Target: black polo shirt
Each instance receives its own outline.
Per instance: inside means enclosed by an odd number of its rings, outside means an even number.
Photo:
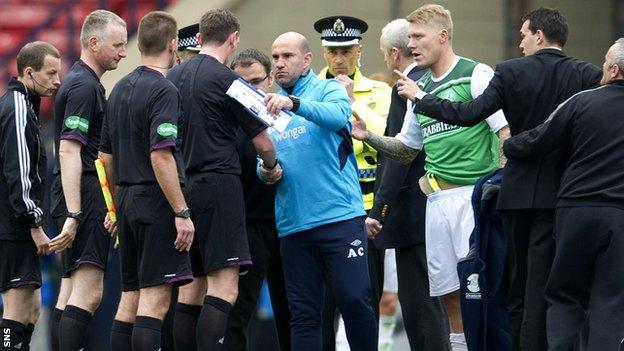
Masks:
[[[178,131],[178,119],[180,111],[180,102],[178,92],[174,85],[158,72],[145,66],[140,66],[118,82],[113,89],[109,98],[102,133],[101,151],[112,155],[118,185],[129,185],[157,183],[151,163],[150,156],[151,151],[164,148],[172,148],[175,154]],[[177,169],[182,181],[181,169]]]
[[[206,172],[214,172],[239,175],[241,171],[240,161],[236,148],[236,136],[237,130],[240,126],[246,135],[253,138],[267,127],[251,115],[235,100],[226,95],[226,91],[238,76],[230,69],[211,56],[203,54],[199,54],[175,67],[168,73],[168,77],[177,87],[181,96],[182,106],[181,131],[183,160],[187,174]]]
[[[58,155],[60,140],[74,140],[82,144],[81,155],[83,172],[90,173],[95,173],[94,161],[97,157],[98,149],[100,144],[102,124],[106,105],[105,90],[95,72],[82,60],[75,62],[56,95],[54,108],[55,118],[55,143],[56,155]],[[58,175],[61,171],[58,156],[55,163],[54,174]]]

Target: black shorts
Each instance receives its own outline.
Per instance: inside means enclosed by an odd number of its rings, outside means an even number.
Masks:
[[[93,174],[84,174],[81,179],[81,210],[84,216],[78,227],[72,247],[64,250],[62,254],[62,278],[69,278],[72,272],[81,265],[86,264],[105,270],[110,246],[110,236],[103,224],[107,211],[105,202],[97,176]],[[67,210],[62,189],[60,176],[56,176],[52,190],[52,199],[53,205],[52,212],[58,232],[62,230],[66,218]]]
[[[204,276],[213,271],[232,266],[249,266],[251,262],[246,231],[244,200],[240,179],[237,175],[214,173],[203,173],[189,176],[185,190],[186,198],[192,213],[196,234],[191,251],[191,259],[194,276]]]
[[[188,252],[181,252],[175,249],[174,244],[176,233],[174,213],[159,186],[155,184],[144,185],[120,186],[117,194],[118,214],[118,225],[120,240],[120,254],[122,274],[122,291],[134,291],[143,288],[165,284],[182,285],[192,282],[192,272]]]
[[[29,240],[12,241],[4,240],[0,240],[0,292],[4,292],[10,289],[22,286],[33,286],[37,288],[41,287],[41,274],[40,263],[36,247],[33,241]]]

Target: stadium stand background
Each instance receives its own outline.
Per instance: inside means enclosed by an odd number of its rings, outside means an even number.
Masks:
[[[240,20],[242,33],[239,48],[255,47],[269,53],[272,40],[285,31],[297,31],[308,37],[315,57],[313,67],[317,72],[324,66],[319,38],[312,25],[316,19],[330,15],[343,14],[366,19],[370,30],[364,34],[363,70],[365,74],[386,70],[378,41],[381,28],[392,19],[405,16],[420,5],[431,2],[440,4],[452,11],[455,26],[453,42],[457,54],[473,58],[493,66],[505,59],[522,56],[517,46],[520,40],[518,32],[521,16],[530,10],[542,6],[559,8],[567,18],[571,30],[565,53],[601,66],[604,53],[615,39],[624,35],[624,0],[449,0],[427,1],[386,0],[140,0],[0,0],[0,93],[4,92],[9,77],[16,74],[15,57],[19,48],[29,41],[44,40],[56,45],[63,57],[63,71],[67,71],[80,54],[79,34],[81,23],[86,15],[94,9],[103,8],[116,12],[128,23],[129,34],[128,57],[120,62],[119,69],[107,73],[102,80],[106,90],[110,92],[115,82],[135,67],[140,62],[134,36],[139,19],[150,10],[165,9],[177,17],[180,27],[197,22],[202,13],[211,8],[227,8],[233,11]],[[109,262],[112,273],[108,273],[107,295],[100,308],[101,317],[89,333],[97,333],[89,350],[107,349],[108,337],[101,332],[109,327],[119,290],[117,261],[114,253]],[[31,345],[33,350],[46,350],[46,334],[47,314],[56,299],[55,295],[58,285],[58,268],[53,257],[46,257],[44,261],[43,312]],[[41,109],[50,171],[53,161],[52,99],[45,99]]]

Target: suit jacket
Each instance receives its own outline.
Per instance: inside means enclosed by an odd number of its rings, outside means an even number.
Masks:
[[[475,125],[499,109],[503,109],[510,128],[512,136],[535,127],[545,121],[551,112],[561,103],[577,92],[598,86],[602,74],[600,69],[588,63],[565,55],[561,50],[549,48],[541,50],[533,55],[501,62],[496,68],[494,76],[483,94],[475,99],[464,103],[451,102],[429,95],[416,103],[415,108],[418,112],[447,123],[464,126]],[[559,149],[540,159],[526,160],[511,159],[507,162],[498,203],[498,209],[549,209],[555,207],[557,193],[565,164],[567,150]]]
[[[380,249],[403,247],[424,243],[424,229],[426,198],[419,189],[418,180],[424,173],[424,166],[425,154],[421,151],[414,161],[409,165],[403,165],[380,153],[375,188],[374,204],[368,216],[383,222],[383,228],[376,237],[374,242],[376,247]],[[406,111],[406,99],[399,96],[395,85],[392,90],[391,101],[385,135],[394,136],[400,132]],[[427,71],[414,67],[407,75],[414,80],[418,79]]]

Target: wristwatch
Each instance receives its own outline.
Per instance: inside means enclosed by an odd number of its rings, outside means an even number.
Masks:
[[[190,218],[191,216],[191,210],[187,207],[180,211],[175,213],[175,217],[182,218]]]
[[[292,112],[296,112],[299,109],[300,105],[300,99],[297,97],[293,95],[290,95],[288,96],[291,101],[292,101],[293,105],[292,109],[291,110]]]
[[[73,212],[68,212],[67,215],[68,218],[73,218],[77,220],[78,222],[82,221],[82,220],[84,216],[82,211],[80,209],[79,211]]]

